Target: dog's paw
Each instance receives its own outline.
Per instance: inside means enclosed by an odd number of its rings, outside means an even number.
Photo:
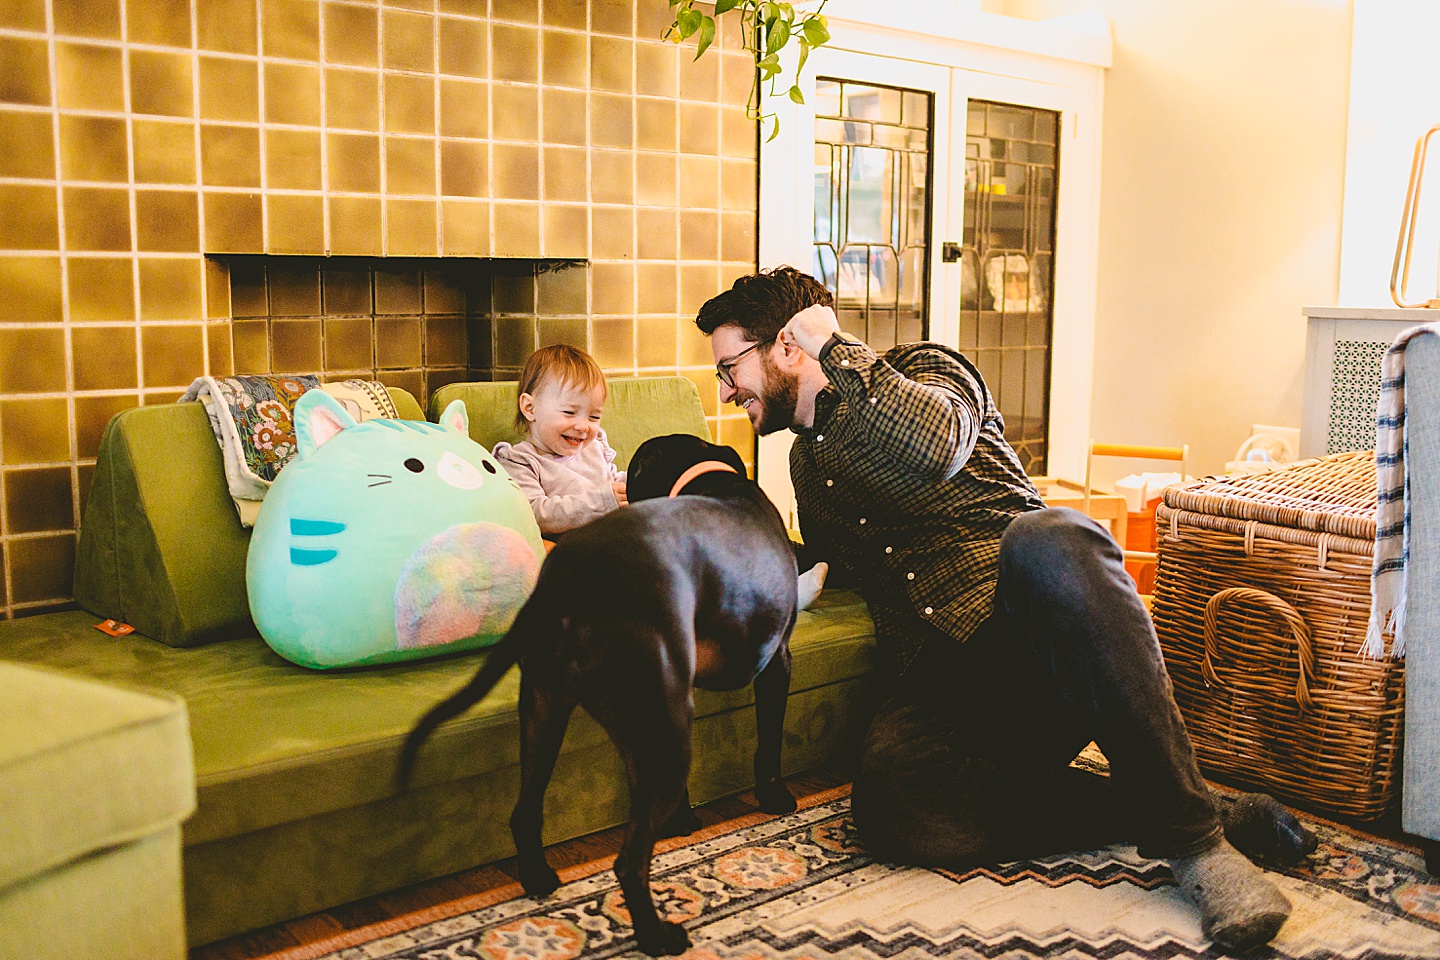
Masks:
[[[690,948],[691,942],[687,932],[681,924],[661,921],[654,927],[636,931],[636,940],[641,951],[652,956],[678,955],[683,953]]]
[[[797,805],[795,799],[783,782],[778,780],[757,785],[755,793],[758,806],[764,812],[772,814],[786,814],[794,811]]]
[[[556,890],[560,884],[558,873],[547,864],[543,863],[537,866],[520,868],[520,880],[526,895],[534,899],[540,899],[548,896]]]
[[[1259,862],[1281,866],[1291,866],[1303,860],[1318,847],[1318,838],[1294,814],[1268,794],[1248,793],[1239,796],[1220,814],[1227,840],[1248,857]]]
[[[703,824],[701,820],[687,804],[678,808],[660,828],[658,834],[659,838],[686,836],[698,830]]]

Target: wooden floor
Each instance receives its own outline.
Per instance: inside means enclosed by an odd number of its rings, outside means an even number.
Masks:
[[[514,858],[508,859],[353,903],[191,950],[190,960],[252,960],[280,950],[318,941],[350,930],[519,881]],[[548,862],[557,869],[583,864],[618,853],[624,829],[618,827],[547,848]],[[758,811],[752,792],[703,805],[695,810],[705,826],[720,823]],[[796,797],[810,796],[849,781],[839,770],[823,769],[789,778],[787,782]]]

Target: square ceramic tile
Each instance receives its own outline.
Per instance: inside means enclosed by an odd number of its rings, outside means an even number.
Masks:
[[[136,190],[135,198],[136,242],[140,252],[198,253],[200,249],[199,224],[200,195],[193,190],[145,190]]]
[[[65,331],[58,326],[25,328],[0,328],[0,394],[16,394],[62,392],[66,390],[66,364]]]
[[[68,115],[60,115],[59,120],[61,162],[61,177],[66,180],[99,181],[126,183],[129,179],[129,155],[126,124],[124,118]],[[47,179],[54,176],[53,166],[44,175]],[[48,141],[44,148],[44,153],[51,153]]]
[[[0,322],[59,322],[63,319],[60,259],[52,255],[28,255],[8,256],[0,255]]]
[[[322,186],[322,165],[321,134],[319,130],[272,129],[265,129],[266,167],[266,186],[271,189],[300,190],[320,190]]]
[[[140,301],[140,319],[145,320],[197,320],[203,318],[202,268],[200,258],[142,258],[138,262]]]
[[[196,159],[195,129],[192,123],[136,118],[131,122],[133,172],[137,183],[158,184],[195,184],[198,176]]]
[[[52,0],[52,5],[55,31],[57,35],[119,41],[122,36],[122,18],[119,0]]]
[[[486,21],[441,17],[438,24],[439,36],[439,69],[441,73],[483,79],[488,76],[488,44],[489,26]]]
[[[67,262],[70,314],[71,322],[114,321],[134,320],[135,316],[137,287],[135,262],[129,258],[70,257]]]
[[[70,109],[93,110],[120,112],[125,111],[124,52],[118,48],[57,41],[55,49],[59,107]],[[7,64],[7,92],[4,97],[7,102],[41,104],[50,104],[49,73],[44,41],[0,37],[0,61]]]
[[[258,51],[257,18],[257,4],[251,0],[193,0],[197,25],[197,41],[200,49],[220,52],[255,55]]]
[[[0,184],[0,249],[21,250],[58,250],[57,192],[53,186],[41,186]]]
[[[326,2],[323,6],[324,30],[324,55],[326,63],[368,67],[379,66],[379,14],[375,8],[342,3]]]
[[[200,115],[202,119],[235,122],[257,122],[259,118],[259,66],[257,61],[205,56],[201,56],[199,63]]]
[[[8,177],[50,179],[55,178],[55,162],[51,115],[47,112],[8,110],[0,110],[0,143],[8,146],[0,152],[0,176]]]

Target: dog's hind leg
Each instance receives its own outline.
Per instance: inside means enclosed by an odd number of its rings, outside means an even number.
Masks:
[[[703,824],[692,808],[687,788],[685,792],[673,813],[661,826],[657,834],[657,838],[664,838],[686,836],[698,830]]]
[[[683,925],[662,920],[655,906],[650,889],[651,860],[656,836],[685,797],[691,756],[691,732],[692,706],[687,692],[658,679],[635,684],[622,702],[585,703],[586,709],[605,726],[625,762],[630,794],[630,821],[614,867],[632,922],[639,949],[652,956],[681,954],[691,945]]]
[[[778,814],[788,813],[796,810],[796,802],[783,781],[781,774],[781,744],[791,671],[791,661],[788,642],[783,642],[753,681],[757,730],[757,749],[754,762],[756,801],[763,812]]]
[[[615,869],[631,918],[639,949],[653,956],[679,954],[690,948],[690,941],[683,925],[663,920],[656,909],[650,887],[651,861],[657,832],[684,796],[689,764],[689,724],[683,731],[652,731],[652,739],[634,757],[626,759],[630,774],[631,814],[626,836],[616,860]],[[662,757],[661,753],[683,751],[683,763],[680,756]]]
[[[542,840],[543,800],[575,702],[562,692],[531,682],[522,672],[519,707],[521,720],[521,788],[510,822],[518,857],[518,871],[523,888],[529,896],[537,898],[548,895],[559,886],[559,877],[545,859]]]

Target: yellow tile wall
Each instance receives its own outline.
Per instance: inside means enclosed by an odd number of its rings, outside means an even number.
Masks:
[[[582,339],[612,376],[679,372],[698,383],[714,435],[751,455],[745,418],[720,410],[706,342],[691,321],[702,301],[754,267],[756,130],[743,111],[752,66],[730,34],[700,61],[660,39],[670,16],[665,0],[168,0],[31,0],[0,4],[0,576],[0,609],[7,618],[55,609],[68,603],[75,542],[101,431],[112,414],[135,404],[172,402],[198,374],[227,375],[263,362],[276,371],[308,363],[333,343],[343,357],[360,357],[368,348],[342,320],[310,317],[282,327],[232,314],[227,271],[207,254],[503,257],[589,260],[577,280],[532,276],[536,312],[471,320],[467,338],[454,319],[420,333],[449,357],[468,349],[467,366],[512,370],[537,343]],[[404,363],[412,331],[400,324],[395,357]]]

